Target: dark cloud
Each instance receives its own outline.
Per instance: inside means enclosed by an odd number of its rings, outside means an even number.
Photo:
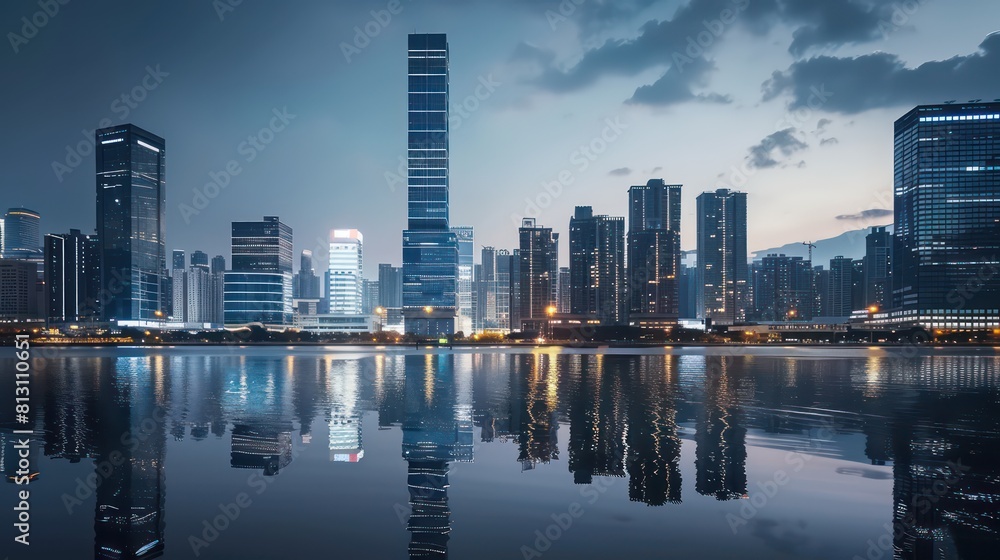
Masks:
[[[838,139],[834,137],[830,137],[830,138],[821,139],[820,144],[821,146],[834,145],[839,144],[839,140]]]
[[[863,220],[881,218],[893,216],[893,210],[885,209],[866,209],[856,214],[840,215],[836,216],[836,220]]]
[[[790,52],[798,57],[813,49],[832,48],[871,41],[882,37],[892,25],[893,0],[697,0],[690,0],[677,10],[672,19],[648,21],[639,28],[637,35],[626,39],[608,39],[598,46],[586,50],[580,59],[568,67],[557,64],[554,53],[525,45],[519,46],[515,52],[515,58],[531,60],[538,64],[528,81],[545,90],[556,92],[572,92],[590,86],[605,76],[633,76],[651,69],[663,68],[664,72],[655,83],[639,87],[628,101],[635,104],[666,105],[694,101],[721,103],[731,102],[729,96],[705,91],[710,73],[716,68],[709,58],[730,29],[740,26],[758,35],[766,35],[777,24],[794,27]],[[633,0],[620,3],[609,0],[605,2],[586,2],[579,5],[580,19],[597,24],[606,16],[612,22],[634,17],[651,4],[650,0]]]
[[[823,133],[830,124],[832,124],[832,120],[826,118],[822,118],[817,122],[815,134],[819,134]]]
[[[979,52],[965,56],[957,56],[947,60],[926,62],[915,68],[908,68],[898,56],[886,53],[875,53],[852,58],[840,58],[823,56],[795,62],[785,72],[775,72],[770,80],[763,85],[764,100],[770,100],[783,94],[791,95],[790,109],[810,107],[833,112],[852,114],[878,108],[914,106],[919,104],[938,103],[952,99],[965,100],[977,98],[992,99],[1000,94],[1000,32],[987,37],[980,46]]]
[[[609,175],[614,176],[626,176],[631,174],[632,170],[627,167],[617,168],[609,171]]]
[[[655,173],[661,171],[663,168],[661,166],[657,166],[652,169],[651,173]]]
[[[797,130],[793,128],[788,128],[776,132],[766,137],[758,144],[750,148],[748,157],[750,167],[760,169],[772,168],[781,164],[774,156],[776,151],[786,157],[809,147],[796,136]],[[800,162],[799,167],[803,166],[805,162]]]

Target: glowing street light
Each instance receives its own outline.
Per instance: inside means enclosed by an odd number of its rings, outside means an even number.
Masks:
[[[428,314],[432,313],[433,309],[431,306],[425,306],[424,308],[424,312]]]

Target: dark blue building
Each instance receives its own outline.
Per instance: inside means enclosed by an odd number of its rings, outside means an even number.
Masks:
[[[165,140],[131,124],[96,130],[97,237],[100,245],[101,290],[105,295],[101,302],[103,319],[135,324],[162,320],[167,302],[162,289],[166,275],[165,224]]]
[[[291,326],[293,313],[292,288],[292,228],[280,222],[278,217],[269,216],[258,222],[232,222],[232,269],[225,273],[224,302],[224,320],[226,325],[244,325],[250,323],[259,323],[275,326]]]
[[[875,318],[896,324],[958,330],[993,328],[1000,326],[1000,222],[1000,103],[973,103],[918,106],[895,122],[894,203],[895,225],[892,260],[893,311]]]
[[[446,34],[411,34],[409,38],[408,68],[408,227],[403,233],[403,300],[404,328],[407,333],[429,336],[451,335],[455,331],[458,254],[457,236],[449,230],[449,131],[448,114],[449,92],[449,53]]]

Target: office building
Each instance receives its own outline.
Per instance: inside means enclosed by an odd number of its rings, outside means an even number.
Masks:
[[[16,259],[31,260],[35,262],[41,262],[42,256],[42,244],[40,234],[40,214],[27,208],[10,208],[3,217],[3,229],[2,242],[0,242],[0,257],[8,259]]]
[[[557,302],[558,260],[558,234],[547,228],[537,224],[535,218],[524,218],[519,229],[519,279],[518,323],[513,325],[523,332],[541,333],[545,331],[550,317],[555,311]]]
[[[745,321],[748,274],[747,261],[747,199],[745,193],[722,189],[704,193],[697,198],[697,210],[698,296],[697,301],[699,318],[711,320],[715,324],[737,324]]]
[[[102,319],[140,327],[143,323],[160,321],[165,317],[166,295],[163,289],[166,273],[165,226],[165,143],[163,139],[131,124],[96,130],[97,220],[97,235],[100,247],[101,263]]]
[[[456,294],[457,300],[457,323],[456,330],[461,331],[468,335],[473,332],[472,320],[473,316],[473,295],[472,288],[474,257],[474,230],[472,226],[457,226],[450,229],[456,236],[458,247],[457,290]]]
[[[231,271],[226,271],[224,279],[224,320],[226,325],[245,325],[251,323],[260,323],[268,326],[279,327],[291,325],[293,317],[292,276],[292,250],[293,230],[276,217],[267,215],[261,222],[232,222],[232,256]]]
[[[191,268],[198,268],[210,273],[209,259],[208,255],[202,251],[198,250],[193,252],[190,257],[191,261],[190,264]]]
[[[186,254],[184,250],[176,250],[176,249],[172,251],[172,271],[184,271],[186,268]]]
[[[606,325],[621,324],[626,321],[625,280],[625,217],[594,216],[591,206],[577,206],[569,225],[570,287],[570,314],[591,316]],[[558,309],[558,289],[549,302]],[[558,268],[553,273],[553,279],[558,287]]]
[[[892,235],[883,227],[873,227],[871,231],[866,237],[866,252],[864,260],[864,274],[865,296],[863,301],[856,302],[855,308],[872,307],[883,310],[891,307],[892,303],[891,269]]]
[[[225,257],[221,255],[217,255],[211,259],[211,274],[223,274],[226,270],[226,261]]]
[[[408,40],[408,225],[403,234],[403,309],[406,333],[424,336],[448,336],[455,332],[458,255],[457,236],[449,229],[449,153],[448,111],[449,103],[449,52],[446,34],[410,34]]]
[[[1000,282],[982,280],[994,276],[1000,261],[1000,178],[1000,103],[974,103],[918,106],[895,122],[894,227],[891,274],[893,289],[893,310],[884,319],[896,325],[959,330],[1000,328]]]
[[[61,323],[98,320],[100,311],[99,300],[100,292],[99,245],[96,236],[83,234],[78,230],[71,230],[69,234],[49,234],[45,236],[44,247],[44,266],[47,309],[47,323]]]
[[[373,314],[379,306],[379,284],[378,280],[364,279],[362,281],[362,314]]]
[[[330,235],[329,258],[330,283],[327,287],[328,291],[329,313],[336,315],[358,315],[363,313],[363,235],[357,229],[344,229],[342,230],[333,230]]]

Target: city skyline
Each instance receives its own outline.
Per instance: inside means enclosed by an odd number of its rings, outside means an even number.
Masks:
[[[117,9],[113,18],[98,7],[85,14],[66,8],[35,36],[6,54],[21,85],[3,93],[5,103],[22,105],[12,124],[27,133],[5,137],[4,151],[20,164],[6,167],[0,178],[7,207],[25,206],[43,214],[43,231],[92,230],[84,208],[92,204],[92,153],[57,177],[51,162],[63,162],[86,138],[73,130],[93,130],[106,116],[114,126],[129,121],[172,141],[167,190],[167,248],[226,254],[227,224],[267,212],[283,216],[298,232],[295,250],[310,249],[333,228],[352,227],[371,230],[405,217],[405,181],[392,190],[385,177],[397,173],[404,119],[400,48],[411,30],[443,31],[464,52],[452,61],[452,106],[477,105],[477,111],[452,111],[452,221],[475,225],[478,246],[515,247],[517,226],[510,217],[529,215],[523,198],[537,199],[565,167],[575,181],[540,212],[539,220],[563,231],[575,205],[591,205],[600,213],[625,216],[627,187],[654,177],[685,184],[682,249],[694,248],[694,195],[722,186],[748,192],[750,251],[801,239],[804,225],[818,238],[891,221],[891,123],[914,104],[995,96],[995,73],[975,71],[996,67],[997,35],[988,36],[989,12],[1000,7],[972,1],[982,17],[970,22],[931,2],[894,20],[891,4],[876,2],[875,12],[853,24],[859,29],[826,29],[833,24],[742,2],[637,2],[618,7],[613,18],[584,3],[563,17],[556,4],[520,5],[504,15],[479,2],[445,16],[405,3],[358,54],[342,50],[383,6],[311,7],[314,24],[300,15],[241,5],[229,12],[161,14],[156,7]],[[82,22],[97,30],[98,49],[122,68],[105,87],[72,88],[73,103],[63,103],[58,89],[38,100],[27,96],[45,83],[28,71],[51,54],[46,48],[80,32]],[[254,37],[264,18],[275,18],[275,36],[301,35],[336,12],[345,29],[322,35],[330,78],[302,71],[307,60],[282,66],[281,50],[254,60],[277,79],[264,83],[244,66],[222,64],[248,45],[255,53],[266,45],[244,41],[223,49],[219,36]],[[658,69],[669,66],[670,56],[647,54],[661,26],[694,39],[728,7],[747,7],[705,48],[711,60],[695,57],[696,66],[718,66],[718,71],[685,66],[674,84],[696,95],[656,105],[648,98],[669,85],[670,70],[657,82]],[[187,47],[155,48],[143,41],[133,53],[113,52],[111,45],[133,32],[96,22],[139,16],[163,18],[162,33],[175,29],[182,16],[189,31],[214,40],[220,57],[192,67],[179,56]],[[875,103],[876,92],[845,90],[844,69],[887,63],[896,81],[913,80],[921,94],[891,91],[887,101]],[[568,160],[575,147],[601,134],[617,115],[627,128],[582,172]],[[197,206],[192,189],[222,175],[230,161],[242,170],[186,222],[178,205]],[[369,236],[369,263],[401,263],[395,226]],[[793,109],[810,108],[801,86],[808,77],[827,78],[832,97],[805,121],[795,122]],[[505,38],[475,34],[468,19],[483,18],[522,30]],[[57,74],[71,78],[95,65],[70,53],[55,61]],[[340,164],[337,181],[321,180],[312,161],[327,162],[332,152]],[[733,62],[748,55],[760,58],[759,76],[745,79]],[[19,33],[20,9],[29,17],[35,4],[4,6],[12,32]],[[749,182],[740,186],[716,175],[751,164]],[[640,61],[618,71],[607,65],[630,48]],[[738,117],[742,126],[728,131],[732,141],[704,134]],[[334,206],[321,203],[360,185],[364,195]],[[44,110],[53,117],[27,129],[20,119]],[[770,14],[779,23],[769,28],[771,42],[761,41],[758,27]],[[339,77],[368,87],[372,95],[360,96]],[[791,115],[794,131],[774,130],[774,123]],[[657,44],[686,56],[686,42]],[[249,131],[266,129],[256,143],[241,144]],[[124,92],[138,93],[133,107],[117,98]],[[205,89],[229,109],[219,114]],[[927,76],[950,78],[947,90]],[[954,67],[963,60],[980,78]],[[776,220],[792,206],[802,214]],[[253,95],[242,93],[251,84],[264,85]],[[400,108],[376,114],[375,105]],[[732,102],[710,103],[716,93]],[[360,109],[345,113],[347,100]],[[665,126],[685,134],[664,134]],[[826,63],[832,71],[815,74]],[[660,27],[641,27],[649,19]]]

